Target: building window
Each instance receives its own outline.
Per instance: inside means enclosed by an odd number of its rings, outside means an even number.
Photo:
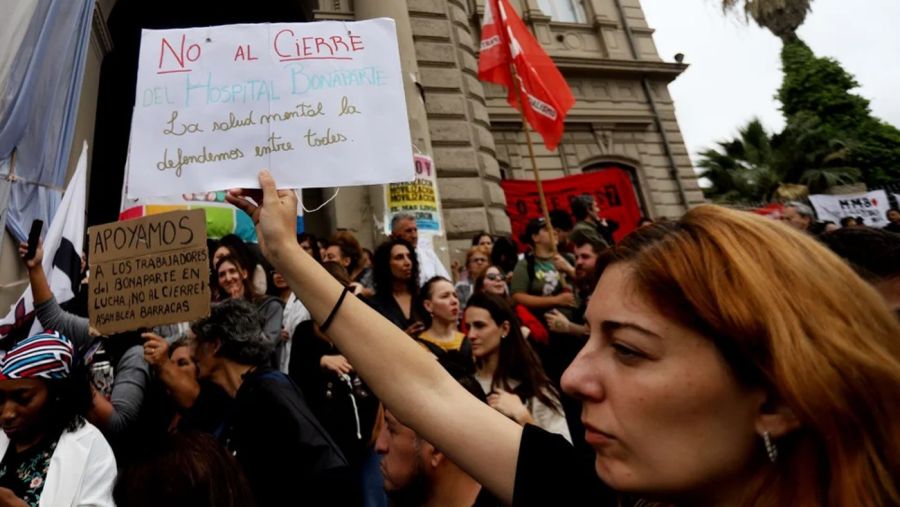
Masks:
[[[587,18],[583,4],[583,0],[538,0],[539,6],[544,13],[550,16],[553,21],[573,23],[587,23]]]

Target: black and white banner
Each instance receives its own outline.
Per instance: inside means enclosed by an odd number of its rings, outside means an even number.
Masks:
[[[883,189],[864,193],[837,195],[811,195],[809,199],[813,205],[819,220],[839,223],[843,217],[863,218],[863,225],[879,228],[887,225],[886,213],[890,206],[887,194]]]

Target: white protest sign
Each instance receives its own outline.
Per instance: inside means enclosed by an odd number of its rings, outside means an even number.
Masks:
[[[394,20],[385,18],[356,22],[245,24],[185,29],[143,30],[130,147],[127,189],[130,198],[214,191],[226,188],[258,186],[257,172],[268,167],[281,187],[308,188],[387,183],[414,179],[414,167]]]
[[[863,217],[864,225],[874,227],[882,227],[887,225],[886,213],[890,206],[886,193],[883,189],[872,192],[840,195],[827,195],[819,194],[808,197],[815,208],[819,220],[839,223],[842,218],[849,217]]]

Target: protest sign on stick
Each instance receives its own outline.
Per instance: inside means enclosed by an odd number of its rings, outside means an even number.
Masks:
[[[420,234],[435,235],[443,235],[443,229],[437,179],[434,163],[431,157],[418,154],[414,156],[415,180],[408,182],[394,183],[385,186],[385,198],[387,213],[385,224],[385,234],[391,234],[391,221],[395,214],[408,213],[416,217],[417,226]]]
[[[89,228],[89,253],[91,278],[89,294],[89,315],[91,326],[106,334],[193,320],[209,315],[210,306],[209,273],[205,217],[203,210],[188,210],[152,215],[137,219],[106,224]]]
[[[395,25],[390,18],[352,22],[245,24],[183,29],[143,30],[130,147],[127,192],[130,197],[161,196],[258,186],[256,175],[260,168],[270,168],[277,182],[284,187],[305,188],[388,183],[413,179],[413,160]]]

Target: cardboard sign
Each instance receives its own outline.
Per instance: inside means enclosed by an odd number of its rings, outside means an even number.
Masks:
[[[245,24],[183,29],[143,30],[130,146],[127,192],[132,198],[212,191],[238,187],[258,187],[257,174],[262,167],[270,169],[280,187],[305,188],[390,183],[413,178],[412,151],[394,20],[384,18],[357,22]]]
[[[839,223],[842,218],[849,217],[855,218],[859,217],[863,218],[864,225],[872,227],[883,227],[887,225],[886,213],[890,207],[887,194],[884,190],[871,191],[873,192],[864,193],[837,195],[826,195],[822,194],[812,195],[809,198],[814,207],[819,220]]]
[[[634,188],[629,175],[625,170],[615,167],[609,167],[597,171],[561,178],[543,181],[543,186],[549,210],[560,209],[571,212],[571,200],[577,196],[587,195],[593,197],[597,203],[602,217],[617,222],[619,227],[613,235],[616,242],[636,228],[637,221],[641,216],[641,211]],[[529,221],[542,215],[536,182],[529,180],[505,180],[500,182],[507,200],[507,211],[510,216],[514,240],[518,243]]]
[[[420,233],[434,235],[439,235],[443,234],[440,202],[437,183],[437,178],[432,158],[424,155],[414,155],[415,178],[412,182],[394,183],[385,186],[385,199],[387,210],[387,216],[385,222],[385,233],[389,235],[391,231],[391,220],[397,213],[410,213],[416,217],[417,225]]]
[[[210,305],[209,274],[205,213],[201,210],[187,210],[154,215],[92,227],[88,229],[90,269],[89,316],[91,325],[103,334],[111,334],[146,327],[189,321],[209,315]]]

